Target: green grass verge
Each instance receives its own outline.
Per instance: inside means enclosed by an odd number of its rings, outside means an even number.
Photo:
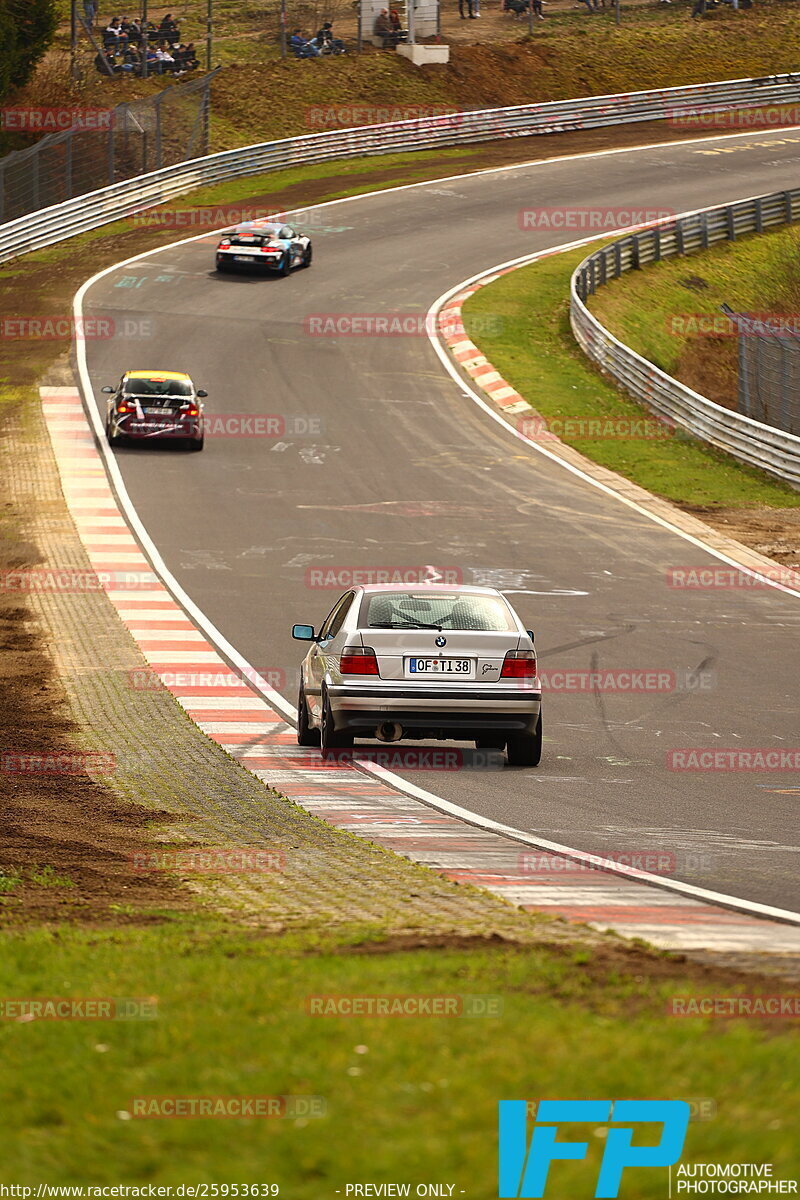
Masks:
[[[4,997],[157,997],[156,1020],[1,1022],[4,1114],[0,1135],[3,1180],[70,1183],[277,1182],[292,1200],[320,1200],[348,1181],[451,1181],[472,1200],[496,1197],[496,1105],[499,1098],[620,1097],[708,1099],[717,1104],[717,1117],[690,1126],[684,1160],[772,1160],[777,1175],[790,1173],[798,1157],[792,1114],[800,1100],[800,1051],[785,1022],[667,1018],[665,1009],[672,995],[720,993],[720,984],[692,982],[692,968],[638,955],[626,962],[614,939],[603,949],[555,951],[551,948],[418,949],[369,955],[312,935],[272,938],[200,919],[116,932],[38,931],[3,938],[0,993]],[[128,1120],[134,1096],[314,1095],[325,1098],[327,1115],[310,1120]],[[423,994],[498,996],[504,1011],[497,1017],[312,1017],[306,1013],[309,995]],[[556,1165],[561,1199],[590,1195],[602,1142],[591,1138],[590,1163]],[[639,1171],[626,1178],[626,1194],[644,1200],[666,1195],[666,1171]]]
[[[545,418],[559,422],[568,420],[641,421],[647,412],[597,373],[574,342],[568,319],[569,279],[572,271],[588,252],[584,249],[551,257],[513,272],[475,293],[463,307],[466,332],[497,369]],[[800,506],[800,493],[678,434],[671,438],[573,437],[557,428],[562,439],[593,460],[621,474],[660,496],[684,505],[709,507]],[[684,260],[683,272],[691,271]]]
[[[589,304],[593,312],[617,336],[666,371],[680,373],[689,347],[698,347],[697,337],[679,336],[687,321],[697,313],[714,318],[718,328],[727,332],[731,327],[719,309],[725,303],[738,310],[792,314],[796,322],[800,295],[800,229],[791,226],[770,233],[745,237],[686,257],[663,260],[659,265],[628,273],[598,291]],[[700,339],[701,355],[726,348],[735,359],[735,339],[706,337]]]

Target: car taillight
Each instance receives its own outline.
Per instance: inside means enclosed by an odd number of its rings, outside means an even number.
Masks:
[[[230,248],[231,244],[230,239],[224,239],[219,242],[218,249],[226,249]]]
[[[121,401],[117,406],[117,413],[120,414],[135,412],[135,405],[132,404],[126,401]]]
[[[374,649],[369,647],[347,646],[343,649],[340,661],[341,674],[378,676],[379,671]]]
[[[537,671],[537,665],[535,652],[526,650],[507,651],[501,672],[501,678],[535,678]]]
[[[262,245],[261,252],[276,253],[280,251],[280,247],[273,245]]]
[[[193,404],[188,407],[183,415],[189,417],[195,417],[199,416],[199,408]]]

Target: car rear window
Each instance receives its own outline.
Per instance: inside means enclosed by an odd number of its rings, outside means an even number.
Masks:
[[[445,629],[496,632],[517,631],[508,605],[499,597],[465,593],[432,593],[387,592],[364,596],[359,625],[371,628],[417,623],[437,625]]]
[[[132,378],[125,381],[125,394],[143,398],[162,397],[175,397],[186,398],[192,396],[192,387],[188,381],[169,379],[162,379]]]

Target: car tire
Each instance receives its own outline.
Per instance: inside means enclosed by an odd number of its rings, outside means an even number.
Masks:
[[[110,423],[108,423],[106,427],[106,436],[108,444],[112,448],[118,447],[124,444],[125,439],[123,435],[118,434],[114,435]]]
[[[291,262],[290,253],[288,250],[282,257],[278,270],[278,274],[282,277],[288,277],[291,271]]]
[[[320,740],[323,756],[336,757],[336,751],[352,749],[354,741],[354,735],[346,731],[337,731],[334,726],[332,710],[327,695],[323,694]]]
[[[204,446],[204,436],[198,440],[192,439],[188,439],[184,447],[190,452],[199,452],[203,450]]]
[[[501,734],[495,735],[490,734],[481,736],[475,738],[475,745],[477,749],[486,750],[498,750],[502,751],[506,745],[506,740]]]
[[[216,271],[225,273],[228,269],[229,264],[228,264],[223,261],[216,262]]]
[[[310,268],[312,261],[312,247],[309,243],[304,252],[301,264],[302,268]]]
[[[540,711],[536,729],[532,734],[528,733],[509,736],[506,747],[509,766],[520,767],[535,767],[540,764],[542,752],[542,716]]]
[[[311,727],[308,709],[302,684],[301,684],[298,695],[297,734],[297,741],[300,746],[311,747],[320,745],[320,730]]]

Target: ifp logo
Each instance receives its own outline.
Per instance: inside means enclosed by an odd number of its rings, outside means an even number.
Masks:
[[[523,1100],[499,1101],[499,1197],[503,1200],[526,1200],[544,1197],[551,1163],[560,1160],[582,1160],[587,1156],[588,1142],[557,1141],[559,1124],[585,1122],[610,1126],[607,1132],[594,1197],[604,1200],[618,1196],[623,1173],[626,1167],[667,1167],[678,1161],[682,1152],[690,1115],[690,1105],[684,1101],[623,1100],[573,1101],[539,1101],[530,1146],[527,1137],[528,1103]],[[634,1125],[653,1124],[661,1127],[659,1140],[654,1144],[633,1144]]]

